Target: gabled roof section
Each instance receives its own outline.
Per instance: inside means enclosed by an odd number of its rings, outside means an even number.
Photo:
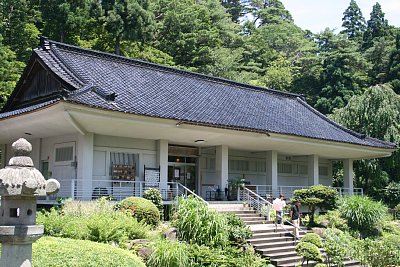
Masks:
[[[335,123],[308,105],[300,95],[282,92],[173,68],[87,49],[42,39],[42,46],[33,51],[44,64],[66,84],[70,85],[70,89],[64,97],[65,101],[97,108],[160,118],[171,119],[188,123],[208,126],[266,133],[276,133],[366,146],[389,149],[395,149],[397,145],[364,136],[349,130]]]

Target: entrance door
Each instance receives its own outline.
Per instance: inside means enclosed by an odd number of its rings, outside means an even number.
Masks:
[[[197,158],[193,157],[189,157],[169,156],[168,159],[168,182],[178,182],[182,184],[194,192],[196,189],[196,183],[197,179],[196,174],[196,166]]]

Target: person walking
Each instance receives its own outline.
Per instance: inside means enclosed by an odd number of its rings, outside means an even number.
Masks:
[[[283,214],[283,210],[286,205],[285,198],[286,197],[282,194],[280,194],[279,198],[276,198],[273,202],[273,207],[276,212],[276,218],[275,222],[278,224],[282,224]]]
[[[294,226],[293,234],[296,239],[299,239],[299,235],[300,219],[301,213],[300,215],[299,208],[301,204],[299,200],[296,200],[295,203],[291,209],[290,213],[290,217]]]

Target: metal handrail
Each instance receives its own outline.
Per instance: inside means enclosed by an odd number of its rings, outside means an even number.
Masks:
[[[260,212],[260,211],[262,204],[267,204],[267,219],[269,222],[270,218],[270,209],[272,205],[272,203],[265,199],[249,189],[245,187],[244,187],[242,191],[243,193],[239,194],[242,196],[242,194],[245,195],[244,193],[245,191],[247,197],[246,202],[258,212]],[[276,216],[281,218],[281,221],[286,223],[296,228],[300,231],[304,233],[308,233],[307,232],[301,229],[300,226],[298,227],[288,220],[277,214],[276,215]],[[291,232],[282,226],[284,225],[280,225],[282,229],[290,233]],[[250,194],[256,197],[258,199],[254,199],[256,198],[250,196]],[[277,230],[277,224],[275,220],[275,225]],[[254,204],[254,202],[259,202],[256,204]],[[244,198],[244,196],[242,200],[246,200]],[[260,202],[262,202],[264,203],[260,203]]]
[[[188,193],[192,195],[196,198],[203,202],[204,203],[208,206],[210,204],[201,197],[185,186],[180,183],[177,183],[177,189],[179,186],[183,188],[184,192],[184,195],[187,196],[188,194]]]

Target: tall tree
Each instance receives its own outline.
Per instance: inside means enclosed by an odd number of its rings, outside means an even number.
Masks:
[[[100,20],[103,24],[108,36],[110,36],[114,43],[114,51],[117,55],[121,53],[121,41],[126,40],[135,41],[144,44],[152,39],[155,29],[155,21],[152,2],[149,0],[103,0],[101,4],[103,15]]]
[[[0,34],[0,110],[7,100],[8,97],[14,88],[16,84],[25,65],[21,61],[16,60],[16,56],[14,52],[7,46],[3,45],[3,38]]]
[[[221,0],[221,2],[222,6],[226,8],[226,10],[231,16],[232,21],[238,23],[241,16],[243,16],[245,11],[244,12],[245,7],[242,5],[242,1],[240,0]]]
[[[20,61],[26,61],[31,53],[31,49],[35,47],[38,42],[37,38],[39,31],[35,24],[37,17],[33,10],[30,9],[29,2],[24,0],[0,0],[0,15],[1,17],[0,32],[3,36],[3,41],[5,45],[9,46],[12,50],[16,52],[16,58]]]
[[[330,113],[336,108],[340,108],[344,107],[353,95],[361,94],[363,88],[368,84],[368,79],[367,72],[369,65],[358,50],[356,44],[342,35],[331,35],[329,29],[319,35],[322,37],[316,37],[321,39],[321,55],[323,58],[323,69],[321,73],[321,82],[323,86],[316,104],[317,109],[326,114]]]
[[[396,43],[395,48],[391,51],[389,59],[387,80],[392,86],[394,90],[397,94],[400,94],[400,32],[398,32],[396,36]]]
[[[353,39],[357,41],[357,42],[361,40],[363,36],[366,27],[366,23],[361,11],[355,0],[351,0],[349,7],[347,8],[343,14],[344,15],[342,19],[343,23],[342,22],[342,26],[344,29],[339,33],[345,34],[347,35],[349,39]]]
[[[293,19],[289,11],[285,9],[283,3],[279,0],[247,0],[243,2],[245,3],[247,9],[251,12],[254,19],[254,24],[260,26],[268,24],[274,24],[284,22],[293,22]]]
[[[367,27],[363,37],[363,48],[366,49],[372,46],[373,46],[373,42],[375,38],[383,37],[384,36],[388,34],[389,28],[388,22],[385,18],[384,15],[385,15],[383,11],[382,10],[381,6],[378,2],[373,6],[373,10],[370,14],[370,18],[367,22]]]
[[[400,96],[395,93],[389,85],[379,85],[368,88],[363,95],[355,96],[351,99],[346,107],[335,110],[331,117],[336,121],[348,128],[368,136],[400,144]],[[382,159],[368,160],[363,160],[355,162],[356,186],[364,188],[367,193],[371,193],[377,189],[381,189],[386,186],[389,181],[400,181],[400,175],[397,170],[400,166],[400,159],[399,152],[395,152],[391,157]]]

